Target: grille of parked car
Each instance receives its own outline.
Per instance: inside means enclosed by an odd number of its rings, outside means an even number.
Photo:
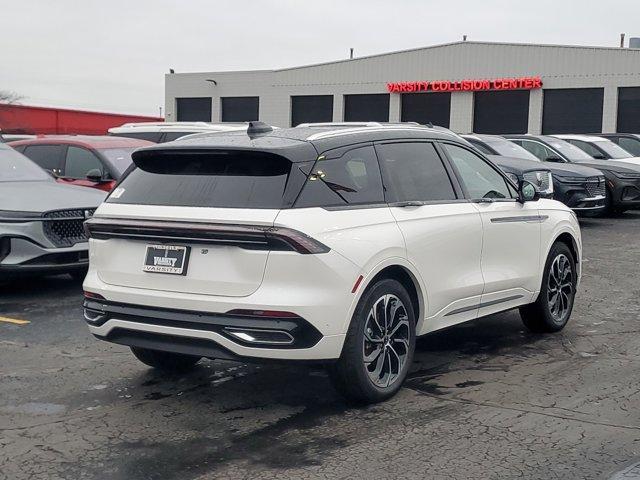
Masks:
[[[43,226],[44,232],[47,238],[57,247],[67,247],[72,246],[78,243],[88,241],[83,226],[83,222],[94,214],[95,209],[75,209],[73,210],[61,210],[48,212],[43,215],[44,219]]]
[[[605,196],[606,194],[605,177],[589,177],[585,185],[587,191],[590,197],[601,196]]]
[[[523,179],[531,183],[541,192],[548,192],[550,188],[551,182],[551,173],[547,172],[527,172],[523,174]]]

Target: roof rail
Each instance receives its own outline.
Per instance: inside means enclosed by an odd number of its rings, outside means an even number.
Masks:
[[[310,122],[312,123],[302,123],[296,126],[301,128],[310,127],[379,127],[384,125],[379,122],[314,122],[316,123]]]

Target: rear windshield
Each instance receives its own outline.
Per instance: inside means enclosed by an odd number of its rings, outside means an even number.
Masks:
[[[292,164],[286,159],[277,155],[262,152],[206,151],[168,151],[164,152],[144,151],[136,154],[135,161],[137,167],[130,172],[108,198],[108,203],[119,203],[174,206],[249,208],[277,209],[282,207],[284,194]]]

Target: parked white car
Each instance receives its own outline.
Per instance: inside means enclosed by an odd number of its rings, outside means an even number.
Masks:
[[[362,402],[382,401],[398,391],[411,365],[417,336],[508,309],[519,308],[526,327],[537,332],[560,331],[569,321],[580,276],[581,238],[576,216],[561,202],[539,198],[536,189],[525,180],[516,186],[501,170],[455,135],[422,126],[308,127],[273,130],[257,121],[245,132],[233,132],[145,148],[134,153],[134,168],[86,224],[90,237],[90,269],[85,281],[84,315],[91,332],[100,339],[130,346],[140,361],[157,368],[184,370],[203,358],[305,360],[328,362],[335,385],[347,398]]]
[[[620,162],[625,162],[640,165],[640,157],[636,157],[616,143],[606,138],[592,135],[572,134],[560,134],[552,136],[563,140],[576,146],[595,159],[604,160],[614,160]]]
[[[108,130],[108,134],[118,136],[141,139],[151,141],[155,143],[163,143],[173,141],[188,135],[199,133],[207,133],[237,131],[247,130],[248,123],[219,123],[197,122],[142,122],[140,123],[126,123],[119,127],[113,127]]]

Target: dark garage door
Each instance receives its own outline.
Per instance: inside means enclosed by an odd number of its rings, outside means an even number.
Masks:
[[[401,95],[401,121],[406,122],[417,122],[421,124],[425,124],[430,123],[448,128],[450,124],[450,113],[451,93],[410,93]]]
[[[622,87],[618,89],[618,103],[617,126],[617,132],[634,133],[640,133],[640,87]]]
[[[223,97],[221,100],[221,116],[222,122],[234,122],[257,121],[259,117],[259,97]]]
[[[511,91],[497,91],[475,92],[474,97],[474,132],[484,134],[505,134],[526,133],[528,129],[529,105],[530,92],[526,90],[515,90]]]
[[[357,122],[368,121],[389,122],[389,94],[354,94],[344,96],[344,120]]]
[[[333,95],[305,95],[303,96],[291,96],[291,122],[292,126],[296,126],[301,123],[330,122],[333,120]]]
[[[199,97],[197,98],[177,98],[176,101],[177,114],[176,115],[177,121],[204,121],[209,122],[212,120],[211,115],[211,110],[212,98],[208,97]]]
[[[544,89],[542,134],[548,134],[602,132],[603,98],[603,88],[582,88],[580,89]]]

